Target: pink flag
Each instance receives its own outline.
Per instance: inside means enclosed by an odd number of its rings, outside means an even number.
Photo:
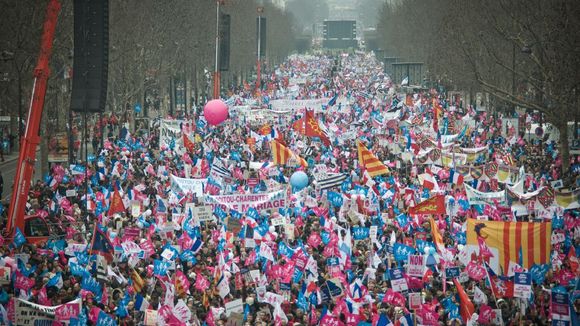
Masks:
[[[474,280],[479,281],[486,277],[486,271],[484,267],[473,261],[470,261],[466,267],[466,270],[469,277]]]
[[[44,287],[39,291],[38,296],[39,304],[47,306],[51,306],[51,302],[52,301],[48,300],[47,294],[46,287]]]
[[[17,289],[27,290],[33,287],[35,283],[36,282],[32,279],[25,276],[18,271],[16,271],[16,275],[14,283],[14,287]]]
[[[491,307],[487,305],[484,304],[480,306],[479,311],[479,315],[478,322],[483,325],[486,325],[491,323],[491,322],[495,317],[495,313]]]
[[[317,233],[312,233],[308,238],[307,242],[311,247],[316,248],[322,243],[322,240],[319,234]]]
[[[478,242],[480,255],[486,260],[488,258],[489,258],[493,257],[493,253],[491,252],[489,248],[485,242],[485,239],[481,237],[478,237]]]
[[[195,286],[196,290],[198,290],[202,292],[209,288],[210,283],[203,275],[199,274],[198,274],[196,278]]]

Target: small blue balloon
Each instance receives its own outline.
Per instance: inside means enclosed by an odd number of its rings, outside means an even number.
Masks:
[[[296,190],[300,190],[304,188],[308,185],[309,182],[308,177],[303,171],[298,171],[294,173],[293,173],[290,179],[290,183]]]

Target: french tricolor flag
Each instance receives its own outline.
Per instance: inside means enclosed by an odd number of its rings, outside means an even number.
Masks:
[[[464,179],[463,175],[459,173],[453,169],[450,170],[449,182],[458,186],[461,186],[463,183]]]
[[[138,311],[145,311],[149,308],[150,304],[149,303],[140,293],[136,294],[135,307]]]
[[[203,243],[200,238],[195,237],[193,240],[193,244],[190,250],[196,254],[202,247]]]

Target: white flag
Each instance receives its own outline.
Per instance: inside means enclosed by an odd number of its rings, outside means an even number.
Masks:
[[[476,286],[475,285],[474,292],[474,303],[478,304],[486,304],[488,303],[488,299],[484,292],[479,288]]]

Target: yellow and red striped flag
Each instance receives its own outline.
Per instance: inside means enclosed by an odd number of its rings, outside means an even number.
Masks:
[[[364,146],[360,140],[357,140],[358,157],[359,163],[368,173],[372,177],[384,174],[389,173],[389,169],[369,150]]]
[[[483,238],[487,246],[494,256],[490,260],[490,265],[496,272],[502,270],[503,274],[507,274],[511,262],[528,269],[534,264],[550,263],[551,239],[552,227],[550,222],[535,223],[529,222],[512,222],[490,221],[483,221],[472,219],[467,219],[467,245],[479,247],[478,236]]]
[[[308,167],[308,163],[302,158],[294,153],[288,148],[276,140],[275,139],[271,141],[271,148],[273,160],[274,165],[285,165],[291,161],[291,160],[295,160],[299,164],[304,167]]]
[[[133,283],[133,288],[135,291],[137,293],[142,292],[141,291],[145,285],[145,282],[141,277],[138,272],[133,269],[131,274],[131,278]]]
[[[429,220],[433,241],[438,249],[441,248],[445,248],[443,238],[439,231],[438,227],[433,217],[432,219],[432,216]]]

